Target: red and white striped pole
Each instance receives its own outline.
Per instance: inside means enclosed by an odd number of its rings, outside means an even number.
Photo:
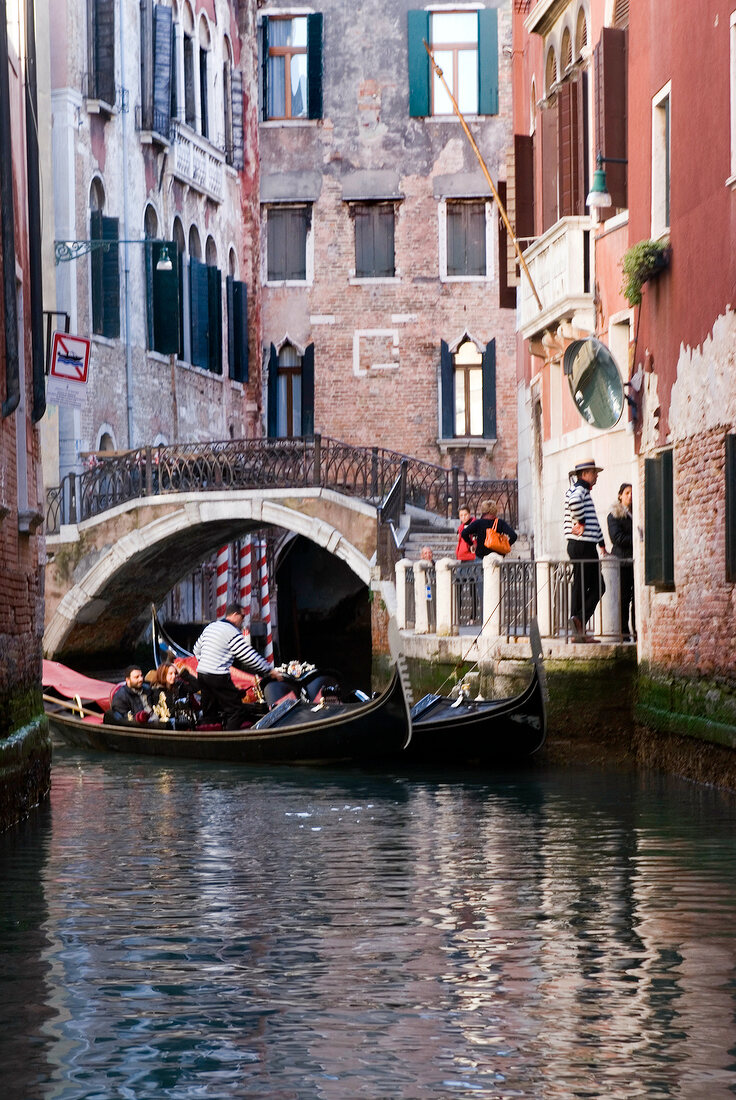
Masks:
[[[216,574],[216,617],[220,618],[224,617],[227,605],[228,585],[229,546],[220,547],[217,553]]]
[[[252,544],[251,535],[241,541],[240,546],[239,577],[240,603],[245,615],[243,624],[244,632],[249,632],[250,626],[251,602]]]
[[[260,542],[260,568],[259,566],[261,615],[266,628],[266,639],[264,656],[270,665],[274,665],[269,589],[269,582],[266,550],[268,546],[264,537]]]

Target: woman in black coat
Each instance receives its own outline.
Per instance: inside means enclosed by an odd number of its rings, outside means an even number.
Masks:
[[[475,554],[476,560],[482,559],[494,551],[486,547],[485,540],[487,531],[497,522],[497,530],[499,534],[507,534],[511,546],[517,539],[517,534],[511,526],[497,514],[497,506],[493,500],[482,500],[479,506],[481,515],[463,527],[459,535],[471,548],[475,539]]]
[[[633,562],[633,522],[631,509],[632,501],[632,487],[630,483],[623,483],[619,488],[618,497],[607,517],[608,530],[612,545],[612,554],[620,559],[620,598],[622,635],[624,640],[635,638],[634,579]]]

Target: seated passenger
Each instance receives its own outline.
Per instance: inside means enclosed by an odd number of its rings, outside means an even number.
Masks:
[[[186,668],[178,669],[175,664],[167,662],[159,666],[156,670],[153,685],[153,711],[157,719],[165,725],[174,725],[177,729],[193,728],[196,724],[199,707],[194,694],[194,687],[196,680]]]
[[[113,694],[109,710],[105,712],[103,721],[108,724],[129,725],[147,724],[152,711],[151,694],[151,686],[145,683],[141,668],[135,664],[127,668],[125,674],[125,682],[119,686]]]

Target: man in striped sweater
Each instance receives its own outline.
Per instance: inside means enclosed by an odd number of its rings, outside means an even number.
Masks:
[[[576,641],[591,642],[596,640],[586,635],[585,628],[587,622],[592,616],[605,590],[605,585],[600,571],[598,549],[603,557],[607,553],[603,535],[592,498],[591,491],[602,469],[591,459],[578,463],[569,473],[569,477],[574,480],[566,492],[565,499],[564,531],[567,541],[567,549],[570,560],[576,563],[571,596],[571,616],[569,625]]]
[[[233,665],[245,671],[278,680],[283,679],[282,675],[271,667],[246,641],[242,633],[244,612],[238,603],[230,603],[226,608],[225,617],[209,624],[196,641],[193,651],[198,660],[197,677],[201,689],[203,716],[203,722],[210,724],[219,722],[221,716],[223,729],[240,729],[248,717],[247,705],[242,702],[241,694],[232,681],[230,670]]]

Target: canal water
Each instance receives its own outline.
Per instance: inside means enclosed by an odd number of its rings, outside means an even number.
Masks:
[[[51,801],[28,822],[0,836],[0,1094],[10,1100],[81,1100],[255,1097],[283,1100],[471,1098],[726,1097],[736,1091],[736,796],[662,777],[580,768],[484,778],[468,774],[411,776],[300,769],[264,770],[57,751]]]

